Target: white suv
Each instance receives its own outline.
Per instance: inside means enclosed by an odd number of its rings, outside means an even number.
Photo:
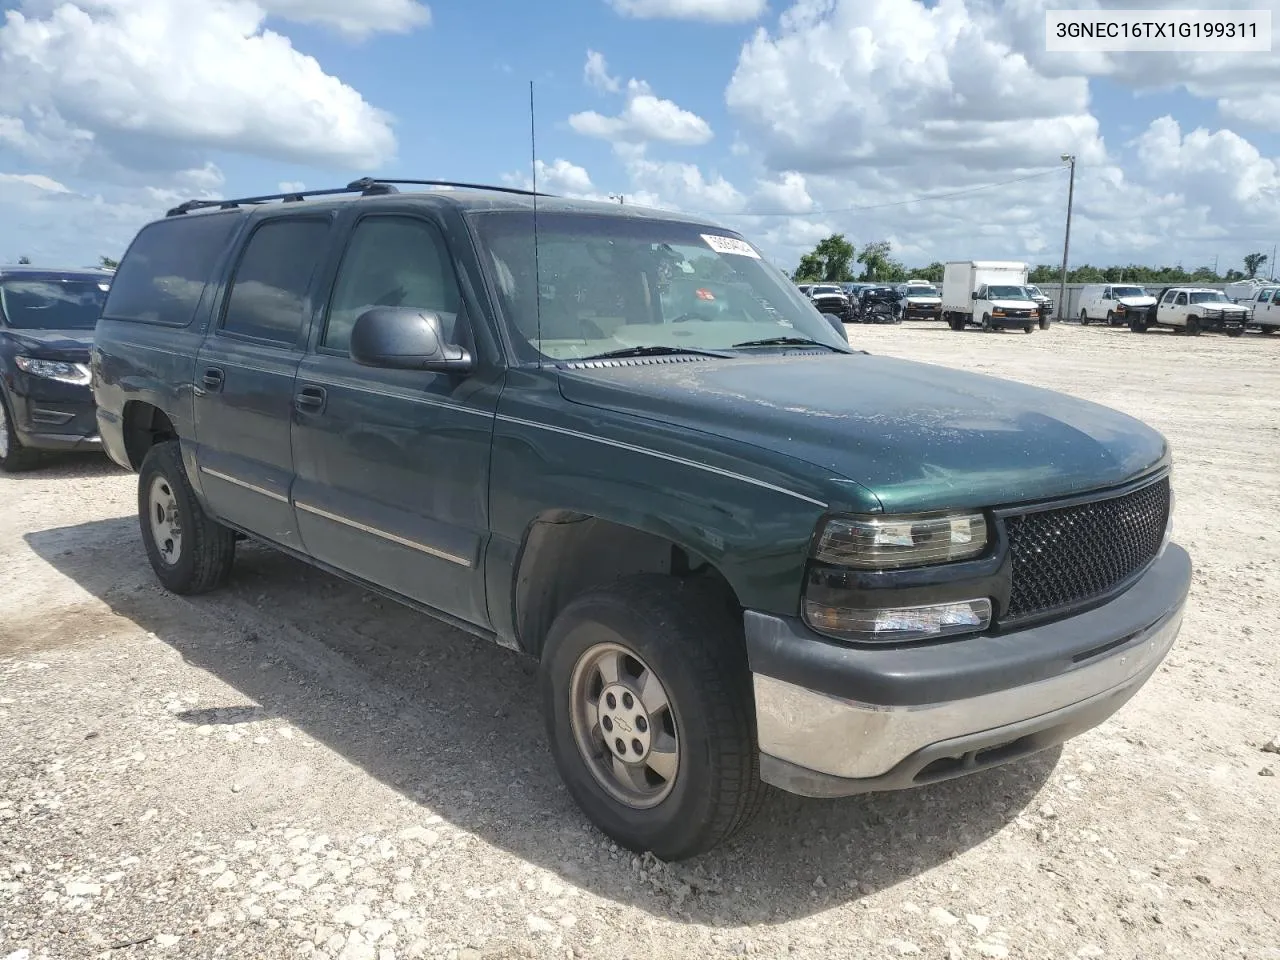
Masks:
[[[1133,310],[1143,315],[1156,305],[1156,297],[1150,296],[1142,286],[1119,284],[1089,285],[1081,290],[1079,322],[1086,325],[1095,320],[1105,320],[1111,326],[1125,325],[1129,319],[1128,314]]]

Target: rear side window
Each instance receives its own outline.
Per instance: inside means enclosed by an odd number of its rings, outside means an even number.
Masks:
[[[328,220],[316,219],[269,220],[255,230],[246,246],[236,271],[227,300],[222,329],[225,333],[289,345],[296,344],[305,319],[312,279],[324,253],[330,227]]]
[[[111,319],[182,326],[189,324],[215,266],[239,220],[234,214],[179,216],[143,227],[129,248],[113,279],[103,314]]]

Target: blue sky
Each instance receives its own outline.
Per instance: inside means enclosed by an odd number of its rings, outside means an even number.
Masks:
[[[363,174],[519,183],[529,177],[528,82],[536,83],[539,157],[545,189],[706,213],[747,233],[787,267],[820,237],[839,230],[859,243],[887,238],[907,264],[968,257],[1014,257],[1050,263],[1060,259],[1066,185],[1060,152],[1079,157],[1072,263],[1221,263],[1223,269],[1280,239],[1280,94],[1280,54],[1046,54],[1043,0],[944,0],[571,0],[557,5],[411,0],[120,0],[7,0],[0,32],[0,258],[79,263],[119,253],[137,227],[182,197],[268,193],[284,183],[331,187]],[[1135,6],[1079,0],[1079,6]]]

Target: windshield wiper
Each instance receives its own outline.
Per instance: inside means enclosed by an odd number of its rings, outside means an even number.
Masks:
[[[732,354],[722,352],[690,348],[659,345],[649,345],[623,348],[585,357],[573,358],[571,362],[620,358],[671,355],[699,355],[720,358],[733,358]]]
[[[831,351],[844,353],[853,351],[846,351],[832,345],[808,338],[792,336],[779,336],[768,338],[741,342],[733,344],[733,348],[742,348],[762,346],[782,346],[793,345],[825,347]]]

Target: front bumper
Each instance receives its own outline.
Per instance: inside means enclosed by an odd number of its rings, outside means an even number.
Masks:
[[[753,671],[762,779],[789,791],[808,796],[837,796],[904,788],[954,778],[1053,746],[1104,721],[1136,693],[1164,659],[1180,629],[1191,576],[1191,561],[1184,549],[1173,544],[1132,587],[1104,605],[1066,619],[1020,631],[935,644],[877,650],[834,643],[810,631],[798,620],[749,611],[745,618],[748,653]]]
[[[15,388],[9,395],[16,431],[23,445],[35,449],[72,451],[100,447],[97,427],[96,408],[90,387],[24,377],[15,379]]]

